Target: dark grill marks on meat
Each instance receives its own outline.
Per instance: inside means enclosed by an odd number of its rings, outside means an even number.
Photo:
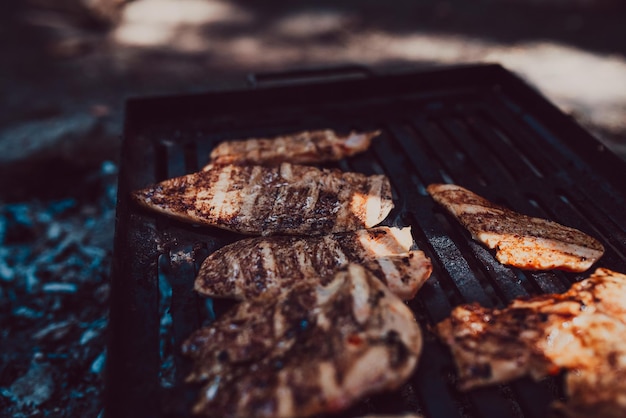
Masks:
[[[302,283],[277,296],[266,296],[244,301],[218,319],[210,326],[197,331],[184,343],[183,352],[193,358],[194,366],[188,380],[206,383],[193,412],[203,415],[231,417],[244,416],[277,417],[308,416],[324,412],[333,413],[346,408],[365,395],[399,387],[414,371],[422,346],[421,333],[411,311],[381,283],[362,267],[351,264],[325,286]]]
[[[420,250],[409,251],[412,244],[410,228],[377,227],[371,229],[307,238],[283,236],[244,239],[224,247],[210,255],[204,260],[195,282],[195,290],[207,296],[227,298],[248,299],[265,294],[277,294],[307,279],[325,285],[331,280],[338,269],[346,267],[351,262],[363,265],[388,286],[393,293],[403,299],[412,299],[433,270],[430,261]]]
[[[331,130],[319,130],[315,131],[305,131],[273,138],[252,138],[245,140],[225,141],[217,145],[211,153],[211,160],[212,164],[275,165],[285,162],[297,164],[314,164],[339,160],[367,150],[371,143],[372,139],[379,135],[380,131],[359,132],[353,131],[348,134],[343,135]]]
[[[454,309],[450,317],[436,326],[437,333],[451,349],[460,378],[460,388],[465,389],[506,381],[529,374],[536,379],[565,370],[566,391],[569,399],[559,407],[567,416],[598,416],[611,417],[626,416],[626,303],[626,275],[600,268],[588,278],[574,284],[565,294],[551,294],[515,300],[505,309],[487,309],[474,304],[460,306]]]
[[[214,226],[236,232],[255,235],[287,234],[292,235],[315,235],[369,228],[381,222],[393,207],[389,180],[383,175],[368,176],[358,173],[345,173],[338,170],[321,169],[284,163],[277,167],[222,165],[210,165],[201,172],[166,180],[154,186],[134,192],[133,198],[145,207],[178,219],[203,225]]]
[[[492,203],[468,190],[454,184],[430,184],[427,189],[432,198],[444,207],[471,233],[473,238],[496,250],[496,257],[501,263],[525,269],[547,270],[556,269],[578,272],[585,271],[603,255],[604,251],[602,244],[592,237],[578,230],[548,220],[526,216]]]

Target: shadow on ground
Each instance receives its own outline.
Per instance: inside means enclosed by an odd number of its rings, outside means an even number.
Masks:
[[[626,101],[626,7],[618,1],[577,2],[504,0],[460,1],[396,1],[390,4],[373,1],[268,2],[200,0],[138,0],[127,3],[117,23],[105,29],[88,16],[63,13],[44,0],[31,3],[5,2],[0,6],[0,41],[5,63],[0,69],[0,105],[5,111],[0,114],[0,171],[5,174],[29,161],[54,160],[59,167],[76,166],[78,170],[117,157],[123,114],[123,102],[128,96],[193,92],[244,85],[246,73],[359,62],[380,70],[487,61],[499,61],[538,87],[562,109],[573,114],[618,153],[624,152]],[[8,184],[0,184],[0,194],[11,194]]]

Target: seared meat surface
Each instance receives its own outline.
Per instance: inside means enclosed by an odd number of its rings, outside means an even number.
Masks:
[[[494,204],[468,190],[456,185],[448,184],[431,184],[427,189],[433,199],[447,209],[471,233],[473,238],[496,250],[496,257],[501,263],[524,269],[546,270],[557,269],[575,272],[583,272],[590,268],[604,253],[604,248],[599,241],[580,231],[548,220],[526,216]]]
[[[325,286],[302,283],[282,294],[243,301],[210,325],[195,332],[184,344],[183,352],[193,358],[194,365],[188,381],[206,382],[193,411],[201,415],[227,417],[251,416],[268,417],[296,417],[343,410],[365,395],[380,391],[398,388],[413,372],[422,348],[421,332],[409,308],[363,267],[351,264]]]
[[[313,131],[307,131],[271,138],[253,138],[245,140],[226,141],[217,145],[210,154],[212,164],[257,164],[264,165],[288,162],[296,164],[313,164],[339,160],[367,150],[371,143],[372,139],[379,135],[381,131],[359,132],[353,131],[348,134],[339,134],[332,130],[317,130]]]
[[[383,175],[368,176],[359,173],[343,172],[284,163],[277,167],[222,165],[211,165],[201,172],[166,180],[153,186],[134,192],[133,196],[136,201],[151,209],[184,221],[213,226],[245,234],[260,235],[288,234],[293,235],[316,235],[368,228],[381,222],[393,207],[389,180]]]
[[[565,294],[551,294],[515,300],[506,309],[487,309],[474,304],[460,306],[454,309],[450,317],[437,325],[436,331],[452,352],[460,379],[460,388],[466,390],[474,387],[503,382],[528,374],[536,379],[565,370],[568,401],[560,407],[570,416],[626,416],[626,276],[606,269],[598,269],[590,277],[575,284]]]
[[[247,299],[270,293],[278,294],[301,282],[308,280],[325,285],[332,280],[335,272],[351,263],[360,263],[386,284],[394,294],[403,299],[412,299],[420,287],[430,275],[433,266],[422,251],[409,251],[413,241],[409,228],[378,227],[370,229],[313,237],[276,236],[260,238],[250,238],[237,241],[214,252],[204,260],[195,282],[195,290],[206,296]]]

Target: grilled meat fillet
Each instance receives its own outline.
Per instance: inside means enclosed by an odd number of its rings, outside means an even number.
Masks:
[[[184,221],[213,226],[240,233],[258,235],[288,234],[293,235],[315,235],[368,228],[381,222],[393,207],[389,180],[383,175],[368,176],[358,173],[344,172],[283,163],[278,167],[223,165],[213,165],[200,172],[167,180],[150,187],[134,192],[134,199],[146,207]]]
[[[183,352],[193,358],[193,369],[187,380],[206,383],[193,412],[203,415],[226,417],[252,416],[263,417],[296,417],[343,410],[365,395],[397,388],[409,377],[415,367],[422,348],[421,332],[409,308],[363,267],[351,264],[325,286],[301,283],[283,294],[243,301],[207,327],[197,331],[184,343]]]
[[[389,287],[392,292],[402,299],[412,299],[417,291],[430,275],[433,266],[422,251],[410,251],[412,240],[410,227],[402,228],[377,227],[370,229],[313,237],[273,236],[243,239],[226,246],[209,255],[203,262],[195,282],[195,290],[202,294],[213,297],[247,299],[270,293],[278,294],[305,280],[311,280],[325,285],[332,280],[335,272],[351,263],[361,264],[373,273]]]
[[[316,130],[299,132],[294,134],[269,138],[253,138],[245,140],[226,141],[219,144],[212,151],[210,156],[212,164],[253,164],[268,165],[286,162],[297,164],[313,164],[339,160],[367,150],[371,143],[372,139],[379,135],[380,131],[359,132],[353,131],[346,135],[340,134],[332,130]]]
[[[501,263],[524,269],[544,270],[555,269],[576,272],[583,272],[590,268],[604,253],[604,248],[600,242],[578,230],[551,221],[519,214],[509,209],[496,205],[464,188],[450,184],[430,184],[427,189],[434,200],[443,206],[471,233],[473,238],[496,250],[496,257]]]
[[[622,418],[626,416],[626,342],[624,338],[626,334],[626,325],[612,317],[603,317],[599,315],[596,317],[585,317],[575,323],[575,330],[586,330],[579,336],[580,346],[588,352],[577,361],[582,364],[568,372],[565,378],[566,394],[568,398],[567,402],[556,405],[564,415],[572,417],[585,417]]]
[[[537,379],[566,370],[566,390],[570,399],[560,408],[572,416],[594,416],[602,410],[605,417],[626,416],[626,319],[626,275],[599,268],[588,278],[575,284],[565,294],[551,294],[515,300],[506,309],[487,309],[474,304],[460,306],[454,309],[450,317],[437,325],[436,332],[451,349],[460,379],[460,388],[466,390],[474,387],[503,382],[528,374]]]

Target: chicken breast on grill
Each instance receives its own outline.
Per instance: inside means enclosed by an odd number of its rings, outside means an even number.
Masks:
[[[468,190],[456,185],[448,184],[430,184],[427,189],[433,199],[447,209],[471,233],[473,238],[496,250],[496,257],[501,263],[524,269],[546,270],[557,269],[575,272],[583,272],[590,268],[604,253],[604,248],[600,242],[581,231],[547,220],[526,216],[492,203]]]
[[[326,286],[303,283],[280,295],[243,301],[207,327],[196,331],[185,343],[182,351],[193,359],[193,369],[187,380],[206,383],[193,410],[196,414],[225,417],[255,416],[260,417],[293,417],[336,412],[347,408],[362,397],[376,392],[398,388],[414,372],[422,347],[421,332],[409,308],[363,267],[352,264],[335,275]]]
[[[360,263],[386,284],[394,294],[405,300],[412,299],[417,291],[430,275],[433,266],[422,251],[409,251],[413,241],[409,227],[401,228],[378,227],[370,229],[313,237],[276,236],[263,238],[250,238],[237,241],[214,252],[204,260],[195,282],[195,290],[202,294],[213,297],[247,299],[270,293],[278,294],[300,282],[308,280],[325,285],[332,279],[336,271],[352,263]]]
[[[348,134],[340,134],[332,130],[316,130],[302,132],[271,138],[253,138],[245,140],[226,141],[219,144],[212,151],[210,156],[212,164],[258,164],[263,165],[287,162],[298,164],[313,164],[339,160],[367,150],[375,137],[379,135],[380,131],[357,132],[353,131]]]
[[[555,405],[566,416],[584,418],[591,417],[614,418],[622,418],[626,416],[626,342],[624,338],[626,334],[626,325],[612,317],[606,316],[597,318],[588,316],[580,319],[574,324],[576,332],[581,329],[586,330],[579,337],[581,346],[589,352],[577,361],[582,365],[575,367],[570,367],[565,379],[566,394],[568,398],[566,402]]]
[[[460,306],[454,309],[450,317],[437,325],[436,332],[451,349],[460,379],[460,388],[465,390],[479,386],[504,382],[527,374],[537,379],[566,370],[566,392],[569,398],[560,408],[570,416],[594,416],[602,410],[605,416],[626,416],[626,300],[626,276],[606,269],[598,269],[588,278],[575,284],[565,294],[551,294],[515,300],[505,309],[487,309],[474,304]]]
[[[385,175],[367,176],[363,174],[316,168],[283,163],[278,167],[223,165],[212,165],[201,172],[167,180],[134,193],[134,199],[146,207],[184,221],[213,226],[240,233],[256,235],[288,234],[293,235],[316,235],[354,230],[371,227],[381,222],[393,207],[390,183]]]

